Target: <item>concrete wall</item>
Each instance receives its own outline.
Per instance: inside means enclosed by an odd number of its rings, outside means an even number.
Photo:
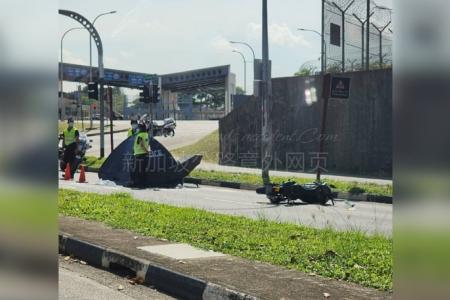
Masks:
[[[378,70],[367,72],[352,72],[344,74],[351,78],[350,100],[330,100],[328,108],[327,129],[325,136],[320,137],[320,120],[323,103],[321,99],[322,81],[320,76],[278,78],[272,79],[273,108],[271,114],[273,122],[274,146],[273,150],[274,156],[272,169],[314,172],[318,165],[320,156],[326,158],[321,162],[327,173],[361,176],[392,177],[392,70]],[[260,165],[260,107],[255,97],[221,120],[219,124],[221,159],[221,164],[254,167]],[[325,147],[323,155],[318,153],[319,138],[325,139]],[[315,94],[317,99],[308,96],[305,91]]]

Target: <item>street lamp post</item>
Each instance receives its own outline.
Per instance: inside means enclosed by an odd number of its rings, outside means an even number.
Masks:
[[[90,78],[90,82],[92,82],[92,38],[90,34],[89,35],[89,56],[90,66],[89,70]],[[116,13],[116,11],[112,11],[108,12],[102,13],[95,17],[92,23],[92,25],[95,25],[96,20],[100,17],[105,15],[112,14]],[[90,126],[92,129],[93,125],[92,112],[92,106],[90,102]]]
[[[243,45],[247,47],[251,50],[253,58],[253,66],[255,66],[256,58],[256,56],[253,47],[248,44],[249,43],[238,41],[230,41],[231,44],[239,44]],[[255,83],[256,77],[255,70],[253,70],[253,80]],[[252,68],[255,69],[255,67]],[[253,94],[255,94],[254,92]]]
[[[246,87],[247,89],[246,80],[246,62],[247,64],[244,54],[242,52],[235,50],[232,51],[232,52],[240,54],[241,58],[242,56],[244,67],[244,94],[246,94]]]
[[[85,29],[82,27],[76,27],[68,29],[64,32],[61,38],[60,45],[60,59],[61,63],[60,70],[60,102],[62,106],[62,112],[61,114],[63,120],[65,116],[65,106],[63,102],[64,101],[63,96],[63,41],[66,35],[70,32],[74,30]]]
[[[251,51],[253,56],[253,60],[257,59],[256,58],[255,53],[253,49],[248,43],[244,42],[234,41],[230,41],[231,44],[241,44],[247,46]]]
[[[58,9],[59,14],[69,17],[76,21],[89,31],[96,44],[98,53],[98,78],[100,85],[100,91],[99,95],[100,105],[100,157],[104,157],[104,101],[103,90],[104,76],[103,53],[103,47],[101,39],[96,29],[89,20],[80,14],[73,11]]]
[[[297,29],[301,31],[312,32],[320,36],[321,38],[322,49],[321,52],[321,69],[322,73],[325,73],[326,69],[326,62],[327,50],[325,42],[324,44],[324,39],[322,34],[317,31],[312,29],[299,28]]]

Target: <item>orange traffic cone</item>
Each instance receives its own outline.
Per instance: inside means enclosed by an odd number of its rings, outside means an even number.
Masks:
[[[64,177],[64,180],[70,180],[72,179],[71,174],[71,170],[70,165],[68,162],[66,165]]]
[[[81,183],[85,183],[86,182],[85,171],[84,167],[82,164],[80,167],[80,172],[79,181],[77,182]]]

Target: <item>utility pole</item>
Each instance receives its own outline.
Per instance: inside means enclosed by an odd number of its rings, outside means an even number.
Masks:
[[[153,137],[153,101],[152,97],[153,83],[152,81],[149,81],[148,86],[150,98],[149,105],[149,114],[150,118],[149,122],[149,126],[148,130],[151,134]]]
[[[81,95],[81,85],[78,85],[78,91],[77,104],[80,108],[80,114],[81,118],[82,130],[84,130],[84,122],[83,109],[83,105]]]
[[[110,127],[110,136],[111,150],[111,154],[114,149],[113,134],[113,120],[114,116],[113,109],[113,102],[112,89],[113,88],[109,87],[107,89],[107,98],[109,102],[109,109]]]
[[[365,48],[366,46],[365,52],[366,50],[366,70],[368,71],[370,67],[370,23],[370,15],[371,17],[370,9],[371,11],[370,4],[371,0],[367,0],[366,9],[366,43]]]
[[[262,176],[263,182],[266,187],[266,193],[270,191],[270,178],[269,173],[272,157],[272,147],[271,124],[269,119],[271,103],[270,104],[271,96],[271,76],[269,66],[268,28],[268,23],[267,0],[262,0],[262,71],[261,90],[262,120],[261,147],[261,158]]]
[[[322,54],[321,61],[321,71],[323,75],[326,71],[326,63],[325,61],[326,57],[325,39],[324,35],[325,31],[325,21],[324,23],[325,15],[325,0],[322,0],[322,7],[321,18],[322,18],[321,25],[321,50]]]
[[[90,56],[89,57],[90,64],[89,73],[90,77],[90,81],[91,83],[93,78],[92,69],[92,37],[89,33],[89,52]],[[112,12],[108,12],[97,15],[94,19],[92,23],[93,27],[95,24],[96,20],[100,17],[105,15],[112,14],[116,13],[116,11],[110,11]],[[93,128],[92,109],[92,106],[90,105],[90,128]],[[92,104],[90,100],[89,103],[90,104]]]

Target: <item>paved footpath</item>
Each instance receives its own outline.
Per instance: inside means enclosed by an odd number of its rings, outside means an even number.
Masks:
[[[307,274],[294,270],[290,270],[265,263],[261,263],[227,255],[196,250],[186,250],[190,246],[175,244],[165,241],[139,235],[130,231],[114,229],[101,223],[69,217],[59,217],[60,237],[60,251],[66,254],[73,254],[93,265],[111,266],[113,263],[125,266],[135,272],[138,277],[160,290],[182,299],[322,299],[328,296],[332,299],[391,299],[393,295],[347,282],[323,278],[313,274]]]
[[[146,299],[159,300],[173,300],[173,298],[157,291],[146,286],[134,284],[130,279],[132,277],[125,277],[129,274],[122,274],[118,272],[114,273],[91,266],[74,258],[59,256],[58,272],[59,270],[58,291],[58,300],[107,300],[111,299],[118,300],[142,300]]]

